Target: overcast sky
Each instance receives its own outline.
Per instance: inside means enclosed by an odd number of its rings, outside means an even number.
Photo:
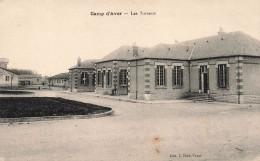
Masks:
[[[103,57],[122,45],[132,45],[135,41],[138,46],[150,47],[160,43],[174,43],[175,40],[182,41],[208,36],[216,35],[220,25],[227,32],[242,31],[260,40],[260,0],[254,0],[163,0],[94,0],[0,0],[0,58],[4,57],[10,60],[8,67],[12,68],[31,69],[43,75],[52,75],[64,72],[68,72],[68,68],[76,64],[76,58],[81,56],[82,60],[89,59],[97,59]],[[149,16],[139,15],[135,16],[131,15],[111,16],[91,16],[90,12],[101,12],[105,13],[109,11],[118,12],[156,12],[156,15]]]

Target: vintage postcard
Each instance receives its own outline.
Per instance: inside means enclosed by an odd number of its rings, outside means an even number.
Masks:
[[[0,161],[260,161],[260,14],[260,1],[254,0],[116,0],[0,0]]]

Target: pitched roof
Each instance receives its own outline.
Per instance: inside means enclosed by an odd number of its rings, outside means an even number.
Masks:
[[[55,75],[49,78],[54,79],[69,79],[69,72],[65,72],[67,73],[62,73]]]
[[[149,49],[145,53],[139,52],[139,57],[132,58],[132,60],[136,59],[151,58],[174,59],[187,60],[210,58],[217,57],[230,56],[243,55],[256,56],[260,56],[260,41],[244,33],[240,32],[229,32],[231,33],[226,33],[208,37],[192,40],[182,42],[175,44],[160,44],[153,47]]]
[[[28,79],[32,78],[42,78],[42,76],[40,75],[34,75],[36,74],[32,75],[26,74],[22,74],[18,76],[20,80],[21,79],[30,78]]]
[[[122,46],[101,59],[96,61],[96,63],[115,60],[132,60],[148,58],[161,59],[168,59],[189,60],[204,59],[209,58],[231,56],[243,55],[254,56],[260,56],[260,41],[242,32],[238,31],[236,32],[224,33],[217,35],[196,39],[177,43],[173,44],[159,44],[151,48],[138,47],[138,56],[134,57],[133,54],[133,46]]]
[[[109,54],[98,61],[97,63],[102,62],[116,60],[129,60],[134,58],[133,53],[133,46],[121,46],[121,47],[115,50]],[[147,48],[139,47],[138,48],[138,53],[145,53],[149,50]]]
[[[95,63],[99,60],[95,59],[89,59],[91,60],[86,60],[82,62],[81,61],[81,66],[75,65],[70,68],[69,69],[69,70],[83,68],[95,68]]]
[[[0,69],[2,69],[9,72],[14,74],[19,75],[19,74],[7,69],[0,67]]]
[[[183,45],[178,45],[178,46],[174,44],[159,44],[151,48],[146,48],[144,52],[142,49],[140,53],[140,49],[138,55],[138,56],[132,59],[152,58],[167,59],[178,59],[185,60],[189,58],[190,54],[190,50],[187,50],[187,47]]]
[[[260,41],[251,37],[251,36],[241,32],[231,32],[229,33],[219,34],[219,35],[193,40],[184,42],[184,43],[193,44],[195,43],[195,46],[191,59],[195,59],[208,58],[215,57],[230,56],[241,55],[256,56],[260,56]]]

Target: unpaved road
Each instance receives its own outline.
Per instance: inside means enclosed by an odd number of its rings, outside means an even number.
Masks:
[[[88,119],[53,121],[28,122],[8,124],[0,124],[0,161],[170,161],[213,160],[226,161],[238,160],[245,161],[249,160],[256,161],[260,161],[260,105],[242,105],[238,106],[229,104],[186,103],[149,104],[125,102],[76,94],[69,94],[58,92],[41,92],[36,94],[39,96],[57,96],[70,99],[111,107],[115,110],[115,115],[111,117]]]

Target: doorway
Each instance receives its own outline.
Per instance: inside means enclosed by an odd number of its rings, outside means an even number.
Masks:
[[[200,90],[204,93],[208,93],[209,87],[209,80],[208,76],[209,76],[207,65],[202,65],[204,66],[200,66]]]

